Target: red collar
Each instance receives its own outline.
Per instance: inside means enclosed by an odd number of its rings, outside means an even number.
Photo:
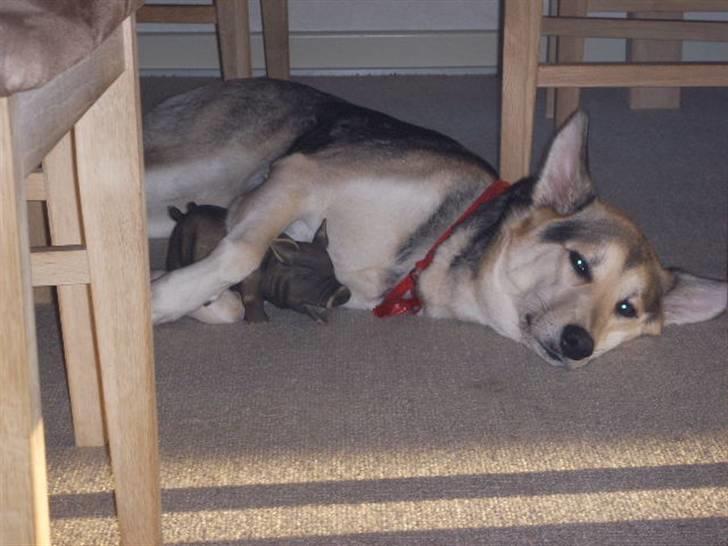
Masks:
[[[445,232],[441,235],[428,252],[425,257],[416,263],[414,268],[390,291],[380,304],[372,310],[375,315],[381,318],[409,313],[414,314],[421,310],[422,304],[416,293],[415,288],[418,277],[432,262],[436,250],[441,243],[448,239],[456,227],[469,217],[483,204],[495,199],[507,190],[510,184],[501,179],[489,185],[486,189]]]

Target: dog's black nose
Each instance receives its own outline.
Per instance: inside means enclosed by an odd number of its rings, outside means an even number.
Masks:
[[[560,347],[564,356],[573,360],[580,360],[588,357],[592,355],[594,347],[594,343],[592,338],[588,332],[583,328],[577,325],[569,324],[563,328],[560,343]]]

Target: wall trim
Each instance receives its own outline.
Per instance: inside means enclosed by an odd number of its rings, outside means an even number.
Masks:
[[[291,72],[295,75],[342,75],[435,74],[457,75],[468,74],[493,74],[497,72],[499,53],[499,36],[497,31],[481,30],[459,31],[359,32],[291,32]],[[166,31],[139,29],[139,56],[141,73],[145,75],[219,75],[216,38],[211,25],[192,25],[186,30]],[[621,62],[625,56],[625,41],[612,39],[587,39],[586,60],[596,62]],[[682,55],[686,61],[726,61],[728,57],[728,43],[685,42]],[[251,34],[254,75],[262,75],[264,71],[261,32]]]
[[[426,74],[492,74],[496,72],[498,57],[498,33],[493,31],[439,31],[435,32],[291,33],[291,73],[299,75],[343,75]],[[139,34],[139,63],[142,74],[190,75],[194,74],[219,75],[216,38],[213,32],[197,31],[193,32],[156,32]],[[261,74],[264,70],[262,36],[259,32],[251,35],[254,73]]]

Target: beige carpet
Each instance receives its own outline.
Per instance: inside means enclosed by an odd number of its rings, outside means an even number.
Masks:
[[[643,338],[610,353],[584,369],[570,372],[550,367],[522,347],[478,325],[413,318],[377,319],[365,312],[339,311],[324,328],[300,315],[273,309],[269,324],[209,326],[187,319],[155,328],[162,470],[164,539],[167,544],[296,545],[414,545],[539,544],[728,545],[728,317],[706,323],[668,329],[661,338]],[[728,90],[686,90],[681,112],[629,112],[622,90],[587,93],[584,104],[592,114],[592,168],[602,193],[632,213],[652,239],[666,262],[725,279],[728,201]],[[51,307],[39,308],[38,321],[54,544],[75,546],[117,544],[111,479],[104,449],[74,449],[56,319]],[[314,79],[309,83],[452,134],[493,162],[497,143],[497,84],[493,78],[447,77]],[[142,84],[147,107],[166,94],[199,81],[147,80]],[[538,146],[542,146],[550,128],[539,114]],[[161,263],[164,245],[152,244],[153,262]]]

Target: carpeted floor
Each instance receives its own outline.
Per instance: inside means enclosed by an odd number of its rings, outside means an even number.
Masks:
[[[728,545],[728,317],[701,324],[668,328],[662,337],[639,339],[574,372],[551,368],[523,347],[477,325],[415,318],[377,319],[365,312],[337,311],[329,325],[320,327],[302,315],[272,309],[270,324],[209,326],[187,319],[155,328],[165,543],[177,545],[474,545],[479,544],[680,545]],[[726,278],[728,230],[728,90],[685,89],[681,111],[629,111],[624,90],[587,91],[582,105],[592,115],[590,163],[601,194],[633,216],[653,241],[663,261],[705,275]],[[56,318],[51,308],[40,307],[38,321],[54,544],[73,546],[115,544],[118,539],[107,458],[103,449],[74,449]],[[493,163],[497,157],[498,81],[488,77],[368,77],[303,80],[323,89],[454,136]],[[167,95],[201,84],[203,80],[143,79],[145,109]],[[541,113],[537,114],[537,148],[541,150],[552,129]],[[152,262],[161,265],[164,244],[152,243]]]

